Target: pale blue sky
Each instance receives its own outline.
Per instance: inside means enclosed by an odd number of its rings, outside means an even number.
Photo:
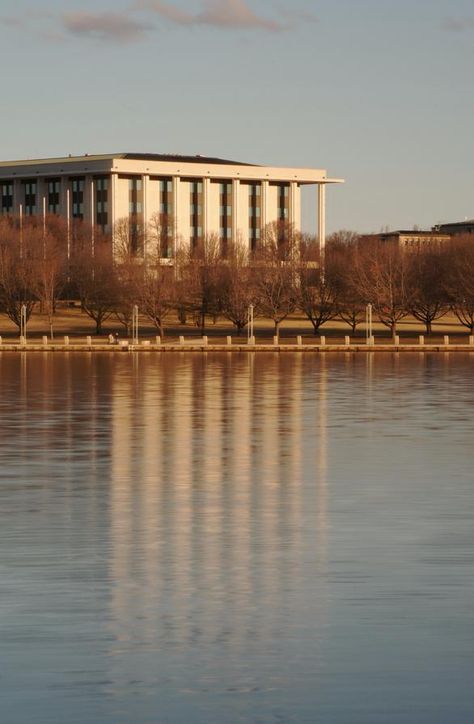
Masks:
[[[0,0],[0,36],[2,48],[2,98],[0,159],[8,159],[82,153],[132,151],[198,153],[263,164],[325,167],[331,175],[347,178],[345,186],[328,189],[328,228],[374,231],[382,227],[403,228],[474,217],[474,95],[472,91],[474,64],[474,0],[166,0]],[[305,226],[314,222],[306,210]]]

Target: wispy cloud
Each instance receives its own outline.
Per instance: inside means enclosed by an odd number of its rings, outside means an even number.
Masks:
[[[139,0],[136,5],[137,8],[149,10],[174,23],[187,26],[204,25],[229,29],[261,29],[274,32],[284,29],[284,24],[276,20],[264,17],[254,12],[244,0],[205,0],[201,10],[196,13],[191,13],[181,10],[170,4],[161,0]]]
[[[319,19],[313,12],[298,8],[293,7],[289,8],[285,6],[279,5],[277,7],[280,16],[287,21],[289,26],[294,26],[301,23],[318,23]]]
[[[0,18],[0,23],[8,27],[15,28],[21,28],[25,27],[25,22],[22,18],[18,17],[9,16]]]
[[[442,28],[447,31],[454,32],[462,32],[466,30],[474,30],[474,17],[467,17],[457,18],[449,17],[451,18],[446,18],[442,25]]]
[[[88,37],[104,41],[111,41],[117,43],[129,43],[141,40],[145,37],[148,26],[136,20],[125,13],[107,12],[99,13],[77,12],[70,12],[62,15],[62,25],[65,31],[71,34],[81,37]]]

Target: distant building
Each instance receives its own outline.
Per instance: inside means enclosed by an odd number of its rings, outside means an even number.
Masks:
[[[429,231],[415,230],[397,230],[395,231],[385,232],[371,235],[364,238],[373,238],[388,242],[395,242],[404,247],[414,247],[429,244],[439,244],[450,240],[451,237],[449,233],[433,230]]]
[[[456,222],[436,225],[432,228],[433,232],[449,234],[449,235],[453,236],[465,234],[474,234],[474,219],[473,219],[460,222]]]
[[[266,224],[278,221],[290,222],[298,231],[301,227],[301,186],[312,185],[316,186],[315,202],[318,234],[321,244],[325,242],[325,188],[328,183],[341,183],[340,179],[328,178],[324,169],[286,168],[267,167],[207,157],[134,153],[112,154],[0,162],[0,213],[18,216],[57,214],[67,219],[68,225],[77,220],[84,220],[112,234],[118,220],[127,219],[132,230],[143,229],[155,218],[165,216],[173,230],[173,244],[163,250],[163,256],[172,258],[178,245],[186,247],[198,245],[207,235],[214,234],[224,241],[239,241],[249,249],[257,248]],[[146,255],[146,248],[136,248],[137,253]],[[140,244],[146,245],[146,235],[142,234]]]

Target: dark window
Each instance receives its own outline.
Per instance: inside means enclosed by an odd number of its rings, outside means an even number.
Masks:
[[[193,248],[197,247],[202,240],[202,214],[203,192],[203,181],[192,181],[190,184],[190,212],[191,244]]]
[[[59,179],[50,179],[47,183],[48,205],[48,213],[53,214],[58,214],[60,210],[60,189],[61,183]]]
[[[71,182],[72,194],[72,217],[78,219],[84,219],[84,191],[85,181],[83,177],[79,178],[73,178]]]
[[[220,203],[220,212],[219,216],[220,220],[219,229],[219,234],[222,246],[222,252],[225,256],[228,241],[232,238],[232,224],[233,210],[232,181],[222,181],[220,184],[220,193],[219,197]]]
[[[13,183],[9,181],[0,183],[1,207],[1,214],[11,214],[13,211]]]
[[[104,230],[108,223],[108,195],[109,181],[108,177],[97,177],[95,180],[95,206],[96,224]]]
[[[261,235],[261,187],[260,183],[251,183],[249,186],[249,240],[250,248],[253,252],[256,248]]]
[[[35,215],[37,212],[36,200],[37,190],[37,185],[36,181],[24,181],[24,186],[25,215]]]
[[[132,217],[142,213],[143,209],[143,187],[142,178],[134,177],[129,179],[129,213]]]

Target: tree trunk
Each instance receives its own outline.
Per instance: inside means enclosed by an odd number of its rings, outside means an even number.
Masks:
[[[430,320],[425,320],[426,331],[427,335],[431,335],[432,333],[432,321]]]
[[[275,320],[274,321],[274,336],[279,337],[279,330],[280,322]]]

